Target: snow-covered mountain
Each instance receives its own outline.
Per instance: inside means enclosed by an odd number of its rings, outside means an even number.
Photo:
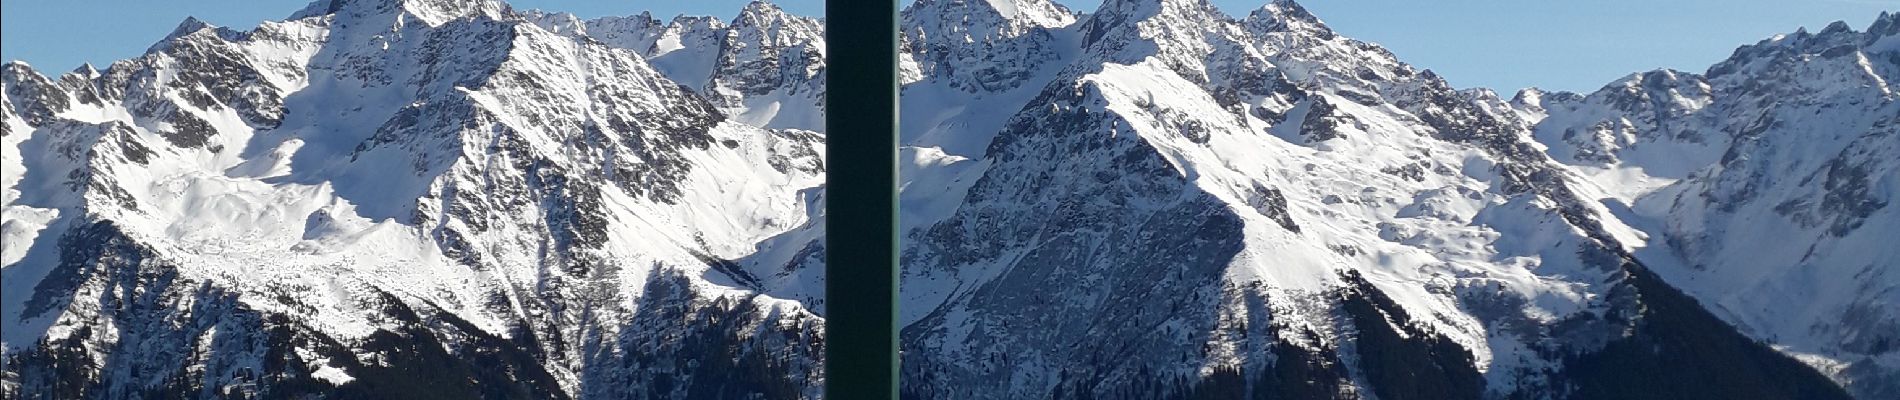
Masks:
[[[1292,1],[1277,0],[1237,19],[1200,0],[1112,0],[1081,14],[1046,0],[919,0],[902,12],[903,390],[906,398],[1838,398],[1900,395],[1900,275],[1893,210],[1900,124],[1892,81],[1900,76],[1900,17],[1886,13],[1864,33],[1839,25],[1749,45],[1703,75],[1668,70],[1638,74],[1587,95],[1526,90],[1508,101],[1487,90],[1457,90],[1376,45],[1340,36]],[[282,21],[240,31],[189,20],[139,58],[51,77],[18,62],[2,67],[0,187],[5,187],[0,395],[25,398],[252,397],[807,398],[820,396],[823,337],[823,51],[821,22],[756,1],[731,18],[630,16],[587,20],[484,0],[322,0]]]
[[[1554,156],[1610,196],[1599,198],[1625,221],[1646,231],[1648,240],[1628,242],[1644,261],[1745,332],[1828,371],[1862,398],[1900,398],[1900,277],[1900,214],[1888,207],[1900,191],[1900,86],[1890,83],[1900,78],[1900,15],[1885,12],[1864,33],[1838,22],[1814,33],[1803,30],[1742,48],[1704,74],[1658,71],[1633,75],[1586,96],[1524,94],[1518,103],[1542,116],[1534,134]]]
[[[50,79],[18,62],[5,66],[7,117],[5,321],[7,391],[24,397],[95,398],[334,395],[388,398],[728,396],[759,392],[775,397],[817,396],[822,324],[808,305],[762,294],[763,279],[733,266],[766,239],[809,222],[823,174],[822,137],[811,131],[766,129],[734,121],[714,100],[668,78],[638,53],[541,29],[499,2],[342,0],[316,3],[286,20],[242,32],[188,21],[142,57]]]
[[[1039,91],[997,130],[981,154],[942,153],[969,157],[964,200],[940,220],[916,223],[905,260],[905,388],[916,397],[975,398],[1214,396],[1432,398],[1517,397],[1826,397],[1840,394],[1822,375],[1733,331],[1653,273],[1630,246],[1648,235],[1598,200],[1610,195],[1546,154],[1532,133],[1532,114],[1482,91],[1457,92],[1429,71],[1416,71],[1379,47],[1338,36],[1293,2],[1274,2],[1237,21],[1199,0],[1112,1],[1068,26],[1048,29],[1060,69],[1031,85]],[[1703,366],[1732,363],[1742,367],[1712,372]]]
[[[639,53],[670,79],[695,90],[738,122],[770,128],[822,130],[824,46],[821,23],[815,18],[792,15],[769,2],[750,2],[730,23],[708,17],[680,16],[665,24],[646,13],[629,17],[610,17],[584,21],[563,13],[527,12],[522,17],[550,31]]]

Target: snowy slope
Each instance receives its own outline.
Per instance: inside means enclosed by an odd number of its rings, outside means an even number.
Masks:
[[[522,20],[499,2],[364,1],[317,3],[289,20],[240,31],[189,22],[143,57],[50,80],[21,63],[5,66],[8,102],[8,162],[25,167],[23,176],[9,176],[6,293],[3,306],[10,390],[35,396],[123,398],[134,393],[292,395],[308,391],[399,397],[412,390],[550,397],[613,397],[661,382],[720,381],[732,393],[816,394],[819,320],[802,305],[759,295],[759,281],[725,261],[750,256],[759,241],[806,223],[809,191],[822,181],[821,137],[802,131],[772,131],[732,121],[708,100],[669,80],[638,54],[550,32]],[[748,385],[730,385],[737,366],[675,363],[729,353],[732,362],[772,372]],[[676,394],[709,391],[678,384]],[[651,321],[720,321],[679,325]]]
[[[752,1],[729,22],[701,16],[680,16],[664,24],[645,13],[629,17],[606,17],[584,21],[565,13],[524,12],[524,18],[549,30],[587,41],[598,41],[612,47],[631,50],[651,60],[654,67],[672,80],[695,90],[739,122],[769,128],[822,130],[822,113],[824,49],[822,25],[817,18],[792,15],[770,2]]]
[[[1798,398],[1891,397],[1895,257],[1881,241],[1893,236],[1894,75],[1900,70],[1900,24],[1888,14],[1866,33],[1840,27],[1766,40],[1702,75],[1667,70],[1633,75],[1592,94],[1459,90],[1376,45],[1342,37],[1293,1],[1275,0],[1238,19],[1201,0],[1112,0],[1081,14],[1046,0],[919,0],[901,12],[903,390],[907,398]],[[21,63],[0,66],[0,185],[5,187],[0,394],[79,398],[260,396],[582,398],[808,398],[820,396],[823,296],[822,23],[755,1],[730,18],[638,15],[587,20],[488,1],[322,0],[282,21],[240,31],[189,20],[139,58],[51,77]]]
[[[1894,276],[1900,257],[1893,245],[1897,215],[1890,208],[1900,174],[1894,163],[1900,112],[1893,83],[1900,72],[1900,17],[1888,12],[1862,33],[1839,22],[1813,34],[1803,30],[1744,47],[1702,76],[1662,70],[1632,77],[1572,102],[1543,104],[1550,116],[1537,125],[1540,140],[1551,146],[1553,154],[1585,148],[1572,139],[1618,137],[1619,144],[1591,149],[1597,156],[1570,159],[1571,166],[1611,192],[1603,201],[1628,210],[1623,215],[1649,233],[1640,255],[1676,284],[1695,294],[1747,333],[1825,369],[1863,398],[1900,397],[1900,363],[1892,347],[1900,328],[1900,277]]]
[[[1376,46],[1337,36],[1293,2],[1275,2],[1238,21],[1200,1],[1111,1],[1069,26],[1050,29],[1036,51],[1055,58],[1038,62],[1059,67],[1034,96],[996,130],[932,114],[948,103],[926,95],[925,106],[906,105],[906,138],[915,146],[958,148],[942,131],[988,142],[980,154],[951,152],[984,169],[954,213],[911,231],[904,260],[905,393],[924,398],[1161,397],[1252,391],[1257,395],[1402,398],[1543,397],[1630,397],[1633,392],[1823,397],[1840,395],[1820,375],[1737,334],[1651,274],[1625,247],[1643,236],[1594,199],[1609,196],[1540,151],[1529,114],[1486,92],[1456,92],[1429,71],[1416,71]],[[1714,361],[1705,357],[1735,357],[1754,364],[1725,375],[1629,375],[1628,366],[1680,369]],[[906,87],[906,93],[946,93],[928,73]],[[967,89],[979,96],[1010,96],[1011,87]],[[1686,340],[1707,343],[1703,350],[1662,345]]]

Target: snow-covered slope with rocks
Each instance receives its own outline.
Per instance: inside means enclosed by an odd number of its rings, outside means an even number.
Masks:
[[[1540,103],[1547,116],[1536,125],[1537,137],[1557,154],[1576,154],[1565,162],[1613,195],[1600,199],[1650,234],[1647,241],[1632,242],[1643,259],[1746,332],[1829,371],[1862,398],[1900,397],[1900,272],[1900,216],[1889,206],[1900,191],[1900,95],[1892,82],[1900,78],[1900,14],[1884,13],[1864,32],[1838,22],[1814,33],[1802,30],[1742,48],[1704,74],[1658,71],[1635,75],[1589,95]]]
[[[1045,0],[919,0],[901,13],[903,394],[908,398],[1801,398],[1890,397],[1895,366],[1893,232],[1894,77],[1900,68],[1900,24],[1888,14],[1866,33],[1835,26],[1747,47],[1705,75],[1666,70],[1635,75],[1591,94],[1459,90],[1376,45],[1342,37],[1291,0],[1277,0],[1237,19],[1200,0],[1110,0],[1083,14]],[[143,57],[51,77],[17,62],[0,68],[5,293],[0,299],[6,353],[0,393],[38,398],[259,397],[804,398],[820,396],[823,296],[822,24],[755,1],[731,19],[640,15],[589,20],[484,1],[332,0],[248,31],[187,22]]]
[[[606,17],[584,21],[564,13],[527,12],[525,18],[551,31],[563,33],[584,41],[595,41],[641,54],[670,79],[695,90],[738,122],[770,128],[822,130],[824,45],[821,23],[816,18],[792,15],[772,3],[755,1],[747,5],[729,22],[702,16],[680,16],[665,24],[646,13],[629,17]]]
[[[1226,396],[1250,391],[1256,396],[1417,398],[1714,396],[1823,397],[1840,395],[1821,375],[1734,332],[1650,272],[1623,244],[1643,237],[1596,200],[1604,194],[1540,151],[1526,114],[1487,92],[1456,92],[1430,71],[1416,71],[1377,46],[1340,37],[1293,2],[1274,2],[1237,21],[1199,0],[1110,1],[1071,25],[1047,28],[1035,53],[1059,55],[1047,80],[996,132],[967,132],[988,139],[982,154],[961,154],[939,141],[913,140],[919,154],[935,151],[965,157],[980,171],[955,212],[912,231],[905,259],[905,388],[915,397],[970,398]],[[1713,374],[1669,373],[1717,361],[1741,359],[1746,367]]]
[[[344,397],[566,397],[815,395],[823,324],[806,306],[762,294],[761,282],[729,262],[755,254],[757,242],[808,222],[823,172],[822,137],[807,131],[765,129],[733,121],[714,102],[669,79],[638,53],[541,29],[498,2],[340,0],[315,4],[289,19],[242,31],[188,22],[142,57],[51,79],[18,62],[5,66],[8,156],[4,307],[7,392],[27,397],[88,398],[255,396],[274,398],[321,392]]]

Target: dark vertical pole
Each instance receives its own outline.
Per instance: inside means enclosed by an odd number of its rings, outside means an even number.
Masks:
[[[827,73],[826,120],[828,171],[826,197],[827,238],[826,333],[826,395],[831,400],[890,399],[897,398],[897,229],[896,160],[897,94],[897,9],[895,0],[826,0]]]

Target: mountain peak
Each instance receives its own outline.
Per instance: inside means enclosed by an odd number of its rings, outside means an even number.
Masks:
[[[783,9],[774,3],[766,0],[753,0],[743,7],[739,15],[742,19],[748,16],[753,16],[773,18],[782,18],[786,14]]]
[[[1529,87],[1520,90],[1514,95],[1512,101],[1519,103],[1534,103],[1541,102],[1542,97],[1549,93],[1539,87]]]
[[[919,0],[906,8],[903,12],[906,30],[921,26],[943,26],[961,32],[982,33],[973,39],[980,39],[985,35],[996,35],[1000,37],[1012,37],[1033,28],[1052,28],[1066,26],[1074,22],[1075,14],[1070,10],[1049,0]]]
[[[1070,25],[1076,20],[1073,12],[1048,0],[919,0],[902,11],[902,26],[908,41],[950,44],[958,42],[988,42],[1016,37],[1035,29],[1054,28]]]
[[[551,32],[555,33],[585,35],[587,30],[587,22],[570,13],[539,10],[527,10],[516,13],[516,16]]]
[[[1214,10],[1213,4],[1206,0],[1108,0],[1103,3],[1103,10],[1115,9],[1120,10],[1150,10],[1154,9],[1167,10]]]
[[[1249,14],[1245,21],[1252,30],[1259,33],[1281,32],[1310,34],[1322,40],[1327,40],[1336,36],[1320,19],[1292,0],[1276,0]]]
[[[494,0],[328,0],[327,6],[321,7],[321,14],[367,16],[400,13],[410,15],[430,25],[438,25],[460,18],[482,16],[498,19],[503,16],[511,13],[509,7],[504,3]],[[292,18],[309,16],[320,8],[314,4]]]
[[[797,45],[803,44],[822,48],[822,24],[814,18],[790,14],[776,4],[762,0],[754,0],[744,7],[728,26],[735,32],[729,33],[748,38],[744,40],[776,42],[778,43],[754,43],[773,47]]]
[[[1174,31],[1178,34],[1186,34],[1190,31],[1202,31],[1199,27],[1231,19],[1205,0],[1107,0],[1090,16],[1085,31],[1086,41],[1092,43],[1100,36],[1121,28],[1145,30],[1158,29]],[[1155,21],[1155,24],[1137,24],[1143,21]],[[1140,35],[1145,38],[1150,35]]]
[[[4,72],[14,74],[34,71],[30,64],[22,60],[12,60],[0,65],[0,72]]]
[[[1575,102],[1581,100],[1583,96],[1577,93],[1568,91],[1549,91],[1535,86],[1518,91],[1509,102],[1520,107],[1526,106],[1543,107],[1549,105]]]
[[[190,34],[206,28],[213,28],[214,26],[199,19],[194,16],[187,16],[184,20],[180,22],[166,38],[169,39],[175,38]]]
[[[1605,85],[1601,90],[1609,92],[1622,93],[1665,93],[1672,90],[1689,86],[1700,85],[1703,80],[1702,75],[1666,68],[1662,68],[1649,71],[1630,74]]]
[[[90,62],[84,62],[79,66],[74,68],[70,73],[90,78],[95,77],[99,75],[99,70]]]
[[[1049,0],[918,0],[906,7],[906,12],[915,9],[949,9],[982,10],[994,11],[996,15],[1009,19],[1034,18],[1056,14],[1073,17],[1074,13],[1061,5]]]
[[[173,31],[161,40],[148,48],[147,52],[161,51],[167,48],[174,42],[210,29],[214,35],[225,40],[238,40],[245,36],[243,32],[229,28],[217,26],[191,16],[188,16],[175,27]]]
[[[1273,17],[1279,20],[1293,22],[1304,22],[1316,24],[1320,22],[1318,18],[1303,7],[1293,0],[1274,0],[1254,12],[1266,16]]]
[[[230,40],[235,40],[243,36],[243,32],[231,28],[214,25],[191,16],[188,16],[175,27],[173,31],[164,38],[161,42],[167,42],[184,37],[206,30],[213,30],[217,36]]]
[[[1041,27],[1053,27],[1066,25],[1074,21],[1073,12],[1053,2],[1046,0],[984,0],[979,1],[1007,20],[1018,21]]]
[[[1852,28],[1844,21],[1838,20],[1831,23],[1822,30],[1819,34],[1824,35],[1844,33],[1848,33],[1852,32]]]
[[[1888,12],[1883,11],[1867,29],[1867,34],[1876,38],[1900,34],[1900,13]]]
[[[698,30],[714,30],[726,28],[726,23],[722,20],[718,18],[710,16],[692,15],[679,15],[670,20],[668,25],[671,29],[700,31]]]

